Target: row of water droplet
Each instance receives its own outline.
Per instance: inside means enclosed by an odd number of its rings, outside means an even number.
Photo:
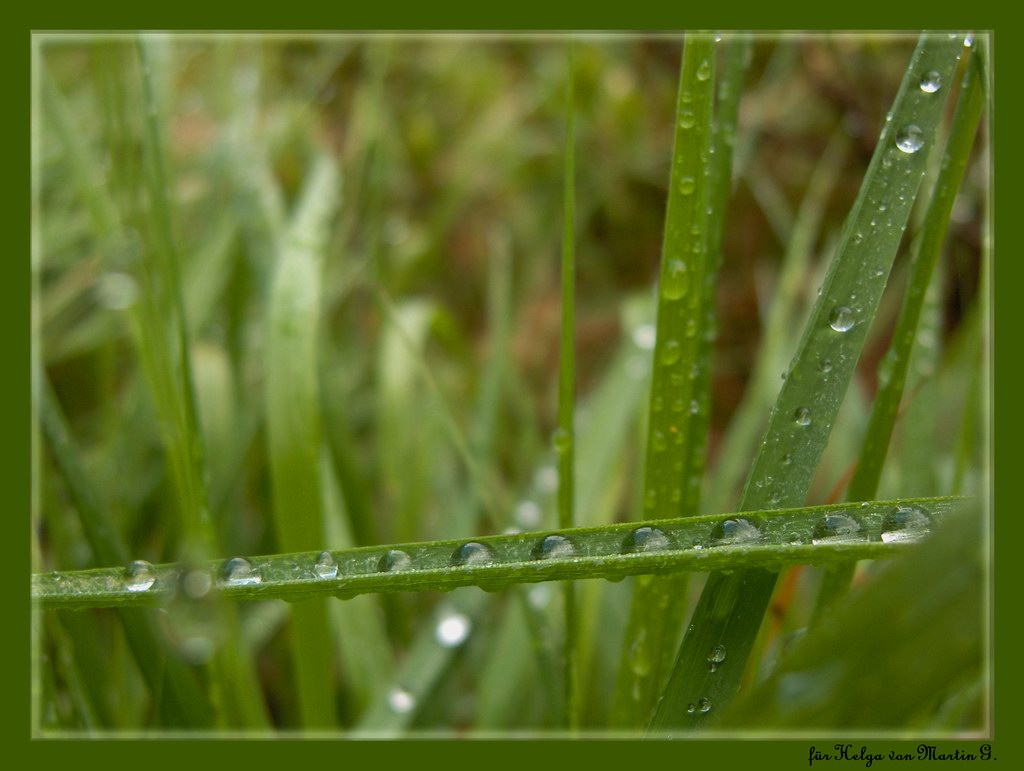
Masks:
[[[678,535],[674,540],[665,529],[655,526],[642,526],[632,529],[621,542],[617,554],[640,554],[678,549],[698,550],[724,546],[755,545],[765,539],[764,523],[754,518],[735,517],[718,521],[712,526],[707,540],[693,540],[694,526],[680,528],[690,539]],[[886,514],[881,525],[880,540],[885,543],[920,539],[929,532],[932,523],[923,510],[905,505]],[[813,526],[811,544],[826,544],[859,542],[869,540],[867,529],[855,517],[841,513],[828,513]],[[530,560],[563,560],[586,556],[602,556],[581,552],[571,537],[559,534],[549,534],[536,541],[529,554]],[[520,560],[500,560],[493,547],[481,541],[468,541],[456,547],[447,560],[450,567],[473,567]],[[224,562],[220,585],[228,587],[261,585],[263,578],[259,568],[243,557],[236,557]],[[158,574],[153,565],[141,560],[131,562],[125,571],[124,589],[132,593],[149,591],[156,585]],[[415,559],[406,550],[394,548],[382,553],[376,564],[376,572],[402,572],[416,569]],[[322,551],[308,569],[317,580],[338,580],[339,566],[330,551]],[[189,575],[200,576],[208,590],[212,582],[208,573],[193,571]],[[799,539],[789,543],[796,546],[807,541]],[[437,569],[437,565],[431,564],[425,569]],[[198,590],[189,594],[205,594]]]

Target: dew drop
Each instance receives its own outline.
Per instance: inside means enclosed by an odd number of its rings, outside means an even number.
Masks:
[[[378,563],[378,572],[398,572],[410,569],[412,565],[412,560],[409,554],[404,551],[396,549],[390,549],[380,559]]]
[[[695,704],[691,703],[689,703],[686,709],[687,713],[691,714],[695,713],[696,709],[696,708]]]
[[[575,548],[569,539],[561,535],[553,534],[545,537],[536,545],[532,552],[533,559],[562,559],[574,556],[575,552]]]
[[[663,278],[662,291],[662,295],[668,300],[677,300],[683,296],[687,289],[689,284],[688,268],[682,260],[674,259],[669,262]]]
[[[329,580],[337,578],[338,567],[333,557],[329,551],[322,551],[318,556],[313,569],[318,578]]]
[[[716,644],[709,652],[707,657],[708,667],[710,672],[715,672],[720,664],[726,659],[726,650],[725,646],[721,644]]]
[[[831,371],[833,367],[832,359],[826,357],[821,360],[819,364],[821,371],[827,373]]]
[[[691,195],[695,189],[695,181],[693,177],[686,176],[681,178],[678,185],[679,191],[682,195]]]
[[[394,687],[387,693],[387,700],[389,708],[394,712],[398,714],[407,714],[413,710],[415,706],[415,697],[408,691],[399,687]]]
[[[695,124],[695,116],[691,111],[685,110],[680,113],[679,126],[684,129],[692,128]]]
[[[227,561],[224,568],[224,573],[225,583],[232,586],[252,585],[261,583],[261,577],[248,560],[240,557],[236,557]]]
[[[924,136],[922,130],[914,124],[909,124],[900,130],[896,136],[896,146],[903,152],[909,154],[915,153],[923,147],[924,143]]]
[[[881,539],[885,543],[912,541],[919,540],[928,534],[930,527],[930,522],[927,516],[917,508],[911,507],[899,507],[894,511],[887,515],[883,521]]]
[[[690,414],[694,415],[698,414],[700,409],[699,404],[697,400],[692,400],[690,404]]]
[[[750,543],[758,540],[761,535],[760,530],[748,520],[743,518],[725,520],[716,524],[711,531],[711,539],[714,545],[718,546],[725,545],[734,545]]]
[[[935,93],[940,90],[942,82],[941,74],[939,72],[932,70],[923,75],[919,84],[921,91],[925,93]]]
[[[552,438],[553,447],[558,454],[565,454],[572,448],[572,434],[567,430],[561,427],[553,431]]]
[[[845,332],[851,329],[856,323],[853,311],[849,307],[840,305],[836,307],[832,312],[830,316],[829,322],[832,329],[839,332]]]
[[[681,349],[680,343],[673,339],[668,341],[662,349],[660,358],[663,365],[668,366],[673,364],[680,359]]]
[[[652,435],[652,443],[653,449],[657,452],[663,452],[667,447],[667,441],[663,433],[659,430],[655,430]]]
[[[782,463],[787,466],[792,464],[793,458],[791,454],[787,453],[782,458]]]
[[[624,540],[622,544],[622,553],[642,553],[669,549],[671,545],[669,538],[660,528],[645,526],[633,530]]]
[[[803,427],[811,426],[812,421],[811,412],[809,408],[805,407],[798,407],[794,413],[794,419],[797,424]]]
[[[812,535],[812,544],[818,544],[855,542],[861,540],[861,525],[851,517],[840,514],[827,514],[820,522],[815,525]]]
[[[435,637],[438,643],[447,648],[453,648],[462,644],[469,636],[472,626],[470,619],[462,613],[452,611],[444,614],[439,621],[435,630]]]
[[[492,549],[486,545],[475,541],[471,541],[461,545],[455,549],[450,559],[450,564],[454,566],[463,566],[484,565],[490,563],[494,560],[494,555]]]
[[[141,592],[149,590],[154,584],[156,580],[156,576],[152,566],[149,562],[142,560],[134,560],[128,566],[126,572],[125,585],[125,589],[130,592]]]
[[[704,58],[698,67],[696,74],[698,80],[705,81],[709,79],[711,71],[710,70],[710,65],[708,60]]]
[[[698,707],[701,713],[708,713],[711,709],[711,703],[709,699],[705,697],[706,698],[701,698],[698,702]]]
[[[650,350],[654,348],[656,337],[656,331],[653,325],[649,324],[643,324],[638,326],[633,330],[632,337],[634,344],[638,347],[644,350]]]

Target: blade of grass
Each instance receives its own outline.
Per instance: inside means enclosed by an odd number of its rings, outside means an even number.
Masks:
[[[953,205],[963,180],[981,115],[983,102],[977,56],[971,56],[955,111],[941,168],[932,193],[912,261],[907,291],[902,304],[889,351],[879,367],[879,386],[857,464],[847,495],[850,501],[870,500],[876,494],[902,400],[910,362],[928,288],[948,231]],[[816,616],[828,612],[845,594],[853,577],[855,564],[832,567],[825,573],[815,612]]]
[[[607,578],[688,571],[828,563],[852,557],[867,559],[896,555],[909,542],[928,533],[928,519],[941,519],[958,509],[964,499],[946,497],[784,509],[758,510],[729,514],[517,534],[330,551],[338,572],[324,575],[316,570],[322,552],[306,552],[250,558],[250,566],[258,581],[238,582],[224,577],[225,561],[209,562],[206,567],[219,595],[228,600],[301,599],[332,594],[345,599],[369,592],[444,590],[476,585],[492,591],[513,584],[581,578]],[[170,598],[181,564],[167,564],[153,567],[154,582],[143,592],[126,587],[124,567],[34,574],[32,589],[33,602],[44,607],[118,607],[152,605]],[[820,537],[823,518],[838,515],[852,518],[859,527],[847,540],[835,541]],[[915,511],[906,539],[881,539],[881,534],[898,526],[897,509]],[[570,542],[573,552],[546,553],[543,542],[552,535]]]
[[[574,158],[575,154],[573,46],[571,39],[567,45],[566,62],[566,129],[564,169],[563,236],[561,269],[561,328],[558,403],[558,427],[554,442],[558,460],[558,524],[560,529],[572,528],[574,522],[575,482],[575,328],[575,211]],[[578,634],[575,589],[571,581],[563,584],[564,600],[564,647],[563,651],[564,685],[567,718],[569,730],[578,730],[580,722],[578,651]]]
[[[983,656],[983,575],[982,518],[973,506],[971,511],[952,517],[939,528],[932,539],[895,561],[864,590],[856,594],[825,623],[816,626],[792,646],[774,672],[737,702],[722,719],[721,728],[761,731],[800,730],[872,729],[889,731],[898,726],[914,725],[915,718],[928,713],[937,699],[981,671]],[[920,727],[909,729],[918,737]]]
[[[913,55],[842,236],[841,241],[787,377],[775,405],[764,440],[747,480],[739,508],[791,506],[803,503],[884,288],[885,279],[901,239],[941,117],[945,94],[925,93],[919,85],[923,76],[934,71],[947,83],[952,76],[962,47],[962,38],[924,34]],[[713,722],[735,694],[776,583],[777,572],[745,570],[735,574],[712,573],[707,582],[678,655],[674,669],[649,728],[652,733],[671,734]],[[720,665],[709,665],[708,658],[721,649],[727,657]]]
[[[275,531],[278,545],[285,551],[312,550],[324,546],[324,535],[319,458],[321,449],[317,357],[320,304],[320,277],[327,232],[337,207],[339,178],[333,161],[324,154],[314,160],[303,194],[282,241],[270,296],[265,392]],[[325,601],[319,600],[292,606],[291,646],[301,727],[324,728],[337,724],[332,673],[332,648]]]

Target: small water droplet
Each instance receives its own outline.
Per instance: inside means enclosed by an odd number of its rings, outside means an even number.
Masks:
[[[680,113],[679,126],[684,129],[692,128],[695,124],[695,116],[691,111],[685,110]]]
[[[676,340],[672,339],[667,341],[661,352],[661,360],[662,364],[668,366],[673,364],[680,358],[681,352],[681,344]]]
[[[96,289],[99,301],[103,307],[113,310],[124,310],[133,306],[137,300],[138,290],[134,278],[126,273],[120,272],[109,272],[99,278]]]
[[[380,559],[378,563],[378,572],[398,572],[410,569],[412,565],[412,560],[409,554],[404,551],[396,549],[390,549]]]
[[[667,447],[667,441],[663,433],[659,430],[655,430],[652,435],[652,443],[653,449],[657,452],[663,452]]]
[[[785,465],[791,465],[793,461],[793,458],[791,454],[787,453],[782,458],[782,463]]]
[[[638,347],[644,350],[650,350],[654,348],[656,337],[656,331],[653,325],[649,324],[643,324],[638,326],[633,330],[632,337],[634,344]]]
[[[693,177],[686,176],[681,178],[678,185],[679,192],[683,195],[691,195],[695,189],[695,181]]]
[[[438,643],[447,648],[453,648],[462,644],[469,636],[472,626],[470,619],[462,613],[451,611],[443,614],[437,625],[435,632],[435,637]]]
[[[924,74],[921,79],[919,84],[921,92],[930,93],[935,93],[940,90],[942,83],[941,73],[933,70]]]
[[[794,413],[794,419],[797,424],[803,427],[811,426],[812,418],[810,409],[806,407],[798,407]]]
[[[853,542],[861,540],[861,525],[851,517],[840,514],[828,514],[815,526],[812,536],[812,544]]]
[[[665,550],[671,548],[671,543],[667,535],[660,528],[645,526],[633,530],[624,540],[622,544],[622,553],[640,553]]]
[[[392,711],[398,714],[407,714],[413,710],[415,706],[415,697],[408,691],[399,687],[394,687],[388,692],[387,699],[389,707]]]
[[[337,578],[338,567],[333,557],[329,551],[322,551],[318,556],[313,569],[318,578],[330,580]]]
[[[545,537],[536,545],[532,552],[533,559],[563,559],[571,557],[575,554],[575,548],[569,539],[561,535],[553,534]]]
[[[708,713],[711,709],[711,703],[709,699],[705,697],[706,698],[701,698],[698,702],[698,707],[701,713]]]
[[[716,524],[711,531],[711,540],[715,546],[751,543],[758,540],[761,536],[760,530],[748,520],[743,518],[725,520]]]
[[[698,67],[696,74],[698,80],[705,81],[709,79],[711,73],[709,60],[705,59],[704,58]]]
[[[699,404],[697,400],[692,400],[690,404],[690,413],[694,415],[698,414],[700,408]]]
[[[450,564],[454,566],[464,566],[483,565],[491,563],[494,559],[494,555],[492,549],[488,546],[479,542],[471,541],[457,547],[454,551],[450,559]]]
[[[903,152],[909,154],[917,153],[924,145],[924,136],[922,130],[917,126],[913,124],[909,124],[896,133],[896,146]]]
[[[928,534],[930,527],[930,521],[924,513],[915,507],[898,507],[895,511],[888,514],[883,521],[882,527],[881,540],[885,543],[919,540]]]
[[[125,589],[130,592],[141,592],[149,590],[154,584],[156,580],[156,576],[152,566],[149,562],[142,560],[135,560],[129,564],[126,571]]]
[[[708,667],[710,672],[715,672],[720,664],[726,659],[726,650],[725,646],[721,644],[716,644],[709,652],[707,657]]]
[[[840,305],[833,310],[830,316],[829,322],[832,329],[839,332],[845,332],[851,329],[856,323],[853,311],[847,306]]]
[[[832,370],[833,364],[831,359],[826,357],[821,360],[819,365],[822,372],[828,373]]]
[[[249,561],[241,557],[236,557],[226,561],[224,569],[224,575],[225,583],[232,586],[251,585],[258,584],[262,581],[259,573],[253,567]]]
[[[572,436],[571,432],[559,426],[552,434],[552,443],[554,448],[557,453],[562,454],[566,453],[572,448]]]
[[[689,703],[686,709],[687,713],[691,714],[695,713],[696,709],[696,708],[695,704],[691,703]]]
[[[669,261],[663,278],[663,282],[661,290],[663,296],[668,300],[677,300],[685,294],[689,284],[689,280],[688,269],[684,261],[676,259]]]

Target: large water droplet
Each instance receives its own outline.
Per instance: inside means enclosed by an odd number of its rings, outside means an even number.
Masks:
[[[378,572],[398,572],[410,569],[412,565],[412,560],[409,554],[404,551],[396,549],[390,549],[380,559],[378,563]]]
[[[494,553],[490,547],[478,542],[472,541],[461,545],[454,550],[449,563],[454,566],[477,565],[483,565],[491,563],[494,559]]]
[[[835,308],[830,315],[829,323],[832,329],[839,332],[845,332],[852,328],[856,323],[854,313],[849,307],[841,305]]]
[[[707,660],[709,671],[715,672],[720,664],[726,659],[726,650],[725,646],[721,644],[717,644],[708,652]]]
[[[252,585],[261,583],[261,577],[248,560],[241,557],[236,557],[226,561],[224,569],[224,575],[225,583],[231,586]]]
[[[438,623],[435,632],[435,637],[438,643],[447,648],[452,648],[461,645],[469,636],[472,626],[470,619],[462,613],[453,611],[444,613]]]
[[[686,176],[681,178],[678,185],[679,191],[682,195],[691,195],[695,189],[695,181],[693,177]]]
[[[338,567],[333,557],[329,551],[322,551],[318,556],[313,569],[318,578],[328,580],[332,580],[337,577]]]
[[[940,90],[942,83],[941,73],[933,70],[924,74],[921,79],[919,84],[921,92],[930,93],[935,93]]]
[[[711,702],[707,697],[699,699],[698,704],[698,708],[701,713],[708,713],[711,709]]]
[[[797,425],[804,427],[810,426],[812,422],[812,418],[810,409],[806,407],[798,407],[794,413],[794,419]]]
[[[683,129],[687,129],[692,128],[695,124],[695,116],[691,111],[685,110],[680,113],[679,122],[679,126]]]
[[[861,540],[861,525],[851,517],[840,514],[828,514],[815,526],[812,536],[812,544],[853,542]]]
[[[711,540],[715,546],[744,544],[756,542],[761,536],[760,530],[748,520],[743,518],[725,520],[716,524],[711,531]]]
[[[533,559],[562,559],[572,557],[575,553],[575,549],[571,541],[567,538],[561,535],[553,534],[545,537],[537,544],[533,550],[532,555]]]
[[[389,708],[394,712],[398,714],[407,714],[413,710],[415,706],[415,698],[410,692],[400,687],[394,687],[388,692],[387,699]]]
[[[680,358],[681,352],[681,344],[676,340],[673,339],[666,342],[662,349],[660,358],[663,365],[668,366],[675,363]]]
[[[686,292],[689,282],[688,268],[682,260],[674,259],[669,262],[663,278],[662,290],[662,295],[669,300],[678,300]]]
[[[919,540],[929,533],[930,522],[927,516],[917,508],[911,507],[898,507],[895,511],[888,514],[883,521],[881,539],[884,543]]]
[[[920,150],[924,144],[924,136],[922,130],[917,126],[913,124],[909,124],[896,133],[896,145],[903,153],[913,154]]]
[[[130,592],[141,592],[149,590],[154,584],[156,580],[156,576],[152,566],[149,562],[142,560],[135,560],[130,563],[127,568],[125,582],[125,589]]]
[[[623,540],[622,553],[640,553],[664,550],[670,548],[671,544],[669,538],[660,528],[645,526],[634,530]]]

